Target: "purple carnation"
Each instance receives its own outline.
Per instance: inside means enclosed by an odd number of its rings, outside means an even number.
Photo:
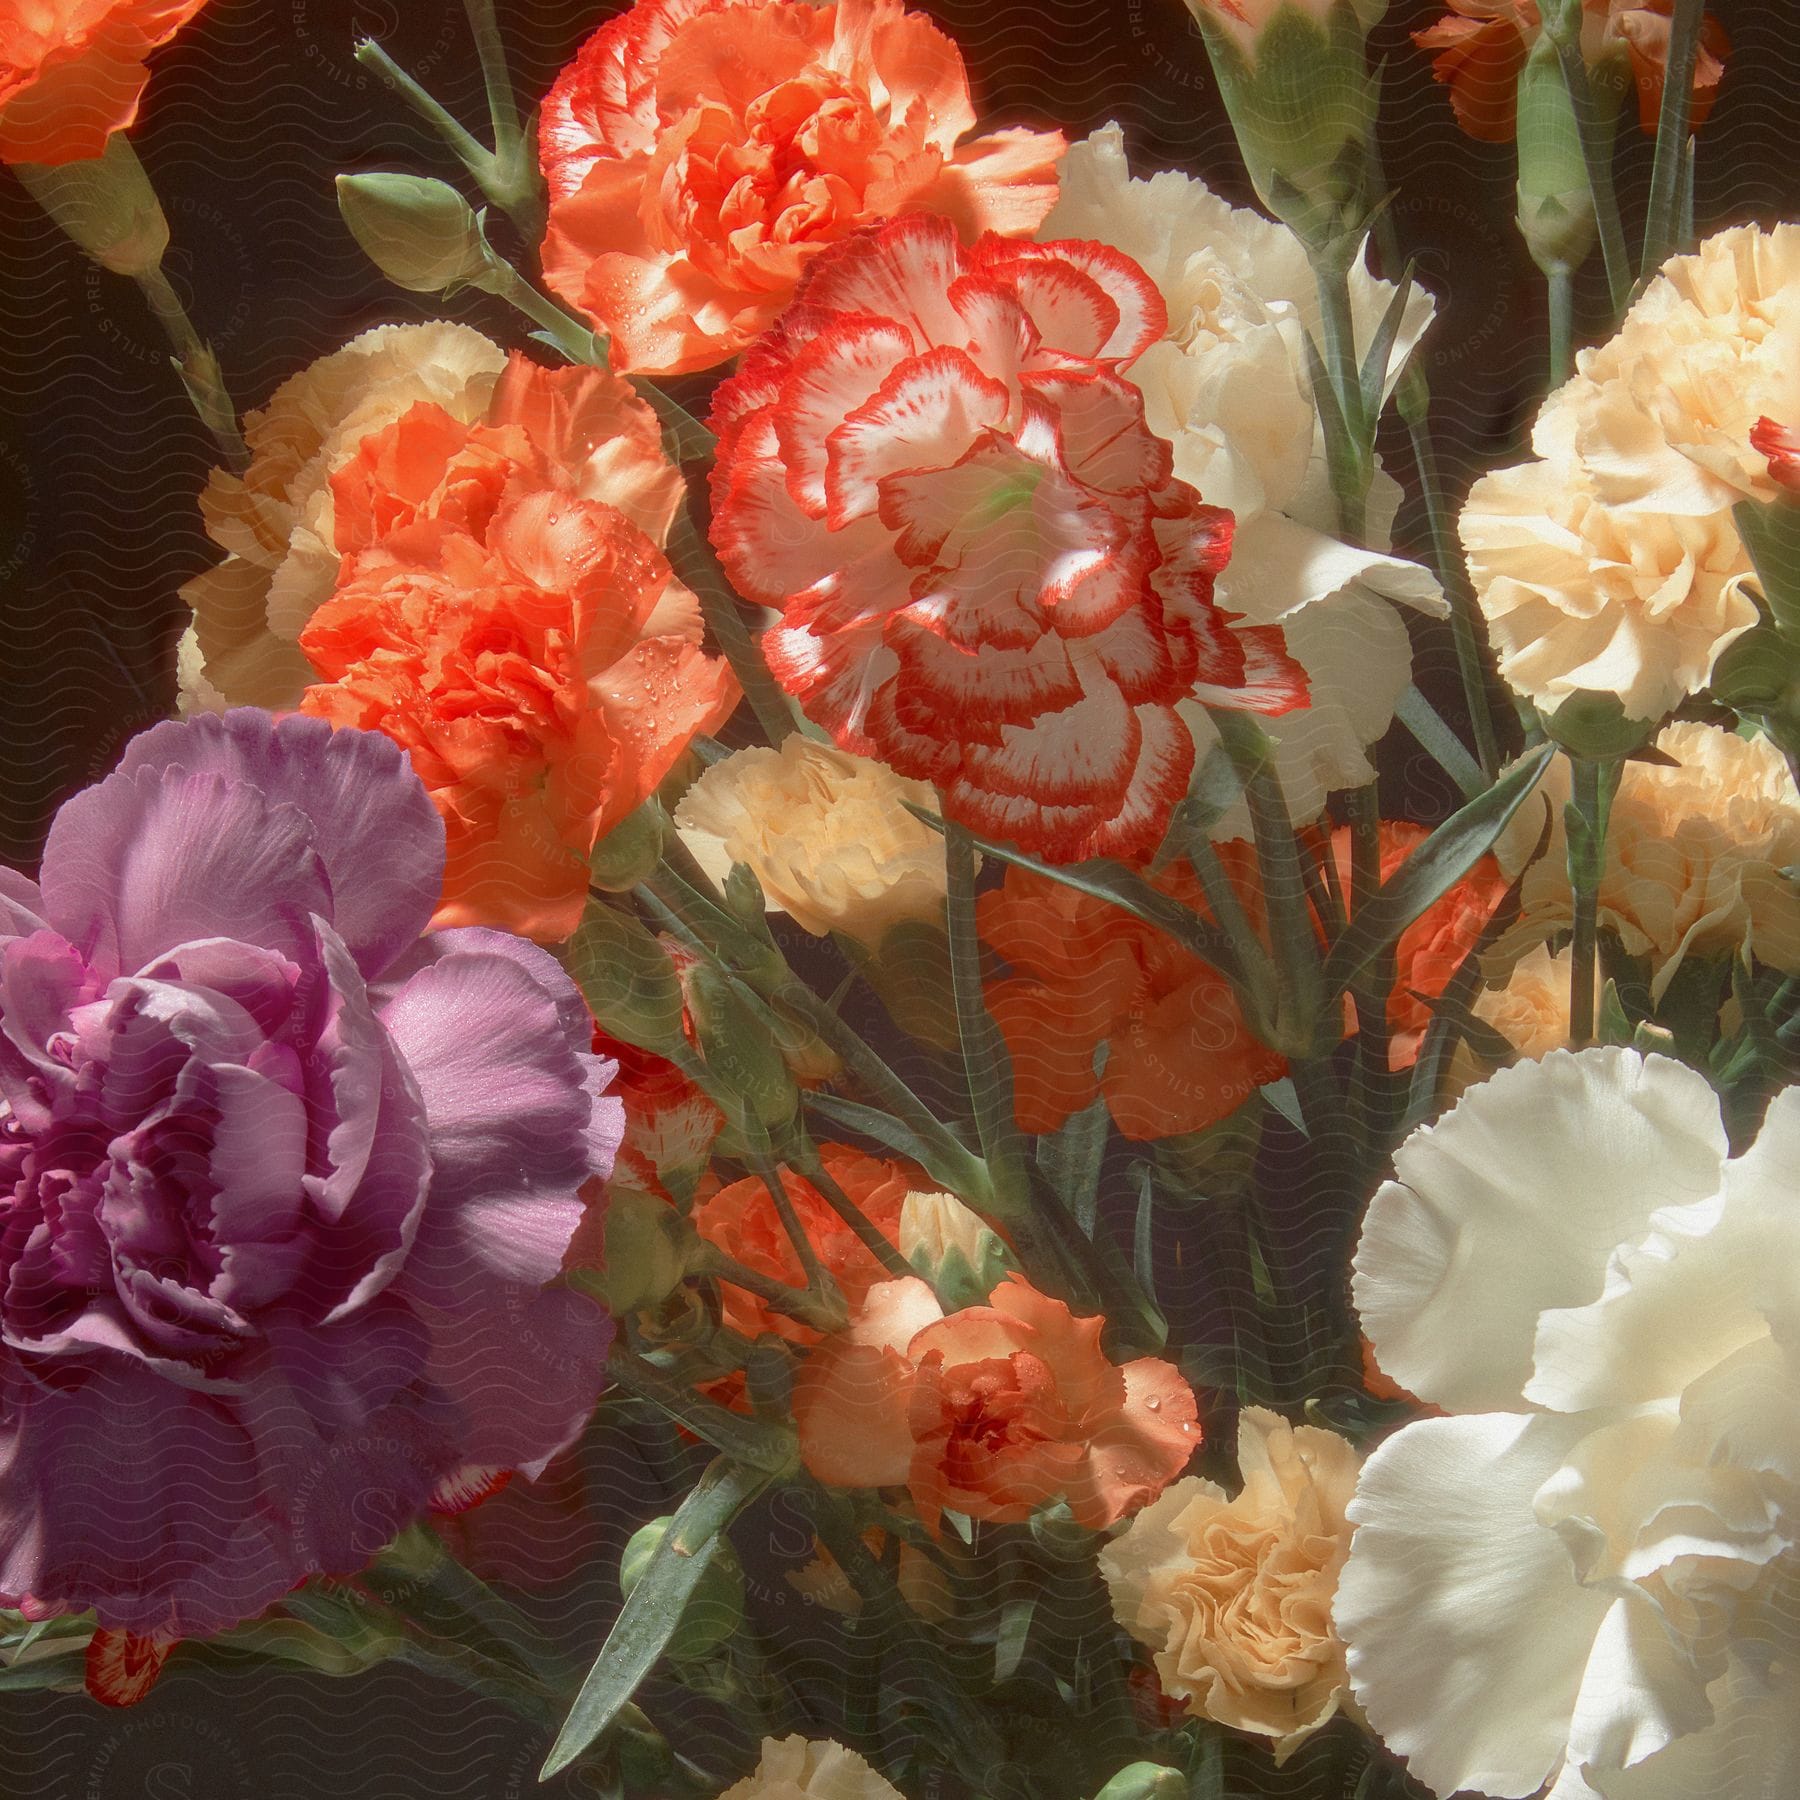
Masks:
[[[472,928],[421,936],[440,894],[445,832],[403,753],[383,735],[246,710],[159,726],[134,741],[116,773],[65,804],[51,829],[38,885],[0,868],[0,1601],[44,1614],[95,1607],[102,1625],[149,1635],[199,1636],[255,1614],[312,1573],[350,1573],[470,1470],[538,1470],[583,1427],[600,1388],[612,1327],[589,1298],[553,1284],[583,1210],[583,1186],[608,1175],[624,1122],[577,990],[549,954],[505,934]]]

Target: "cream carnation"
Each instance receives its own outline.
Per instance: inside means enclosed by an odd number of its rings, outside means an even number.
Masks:
[[[709,875],[721,883],[735,862],[748,865],[761,883],[770,910],[783,910],[815,936],[840,930],[874,948],[888,928],[905,921],[930,921],[941,916],[946,890],[944,839],[906,810],[905,801],[936,811],[937,797],[929,784],[902,778],[881,763],[844,752],[795,732],[778,749],[754,748],[736,752],[706,770],[677,807],[675,816],[683,841]]]
[[[1659,734],[1655,747],[1675,759],[1673,766],[1627,761],[1610,811],[1606,855],[1599,893],[1599,922],[1617,933],[1626,954],[1649,958],[1653,993],[1659,997],[1688,955],[1723,956],[1745,951],[1774,969],[1800,972],[1800,893],[1785,871],[1800,863],[1800,798],[1783,754],[1767,737],[1749,738],[1703,723],[1677,723]],[[1547,774],[1545,792],[1555,824],[1544,854],[1525,872],[1519,921],[1495,950],[1500,963],[1527,944],[1543,942],[1573,922],[1560,810],[1568,794],[1567,766],[1560,759]],[[1521,822],[1535,838],[1543,819],[1534,805]]]
[[[1174,446],[1176,474],[1236,517],[1231,560],[1216,582],[1218,603],[1256,625],[1279,625],[1311,682],[1311,704],[1265,723],[1290,811],[1298,822],[1317,817],[1329,792],[1363,785],[1375,776],[1366,749],[1385,733],[1411,674],[1410,642],[1392,600],[1438,616],[1446,610],[1437,582],[1420,566],[1337,540],[1322,434],[1312,397],[1306,342],[1320,331],[1316,286],[1304,248],[1291,229],[1223,201],[1201,182],[1174,170],[1132,180],[1119,127],[1111,125],[1071,148],[1062,165],[1061,194],[1039,235],[1104,241],[1134,257],[1155,281],[1168,309],[1168,330],[1127,372],[1143,393],[1150,428]],[[1396,290],[1357,261],[1351,273],[1351,305],[1359,349],[1366,353]],[[1432,298],[1415,288],[1389,359],[1389,390],[1433,317]],[[1379,523],[1390,518],[1400,490],[1381,474],[1370,509]],[[1217,823],[1215,836],[1248,835],[1247,815],[1239,805]],[[1202,752],[1216,737],[1202,720],[1195,735]]]
[[[1505,1038],[1520,1057],[1535,1060],[1568,1043],[1572,994],[1572,954],[1567,948],[1553,955],[1547,944],[1539,944],[1517,963],[1504,987],[1484,989],[1475,999],[1472,1008],[1474,1015]]]
[[[1152,1650],[1163,1690],[1193,1716],[1272,1738],[1278,1763],[1335,1713],[1345,1686],[1343,1654],[1330,1620],[1332,1594],[1350,1542],[1345,1510],[1356,1484],[1358,1460],[1354,1447],[1336,1434],[1310,1426],[1294,1427],[1271,1411],[1251,1406],[1240,1413],[1238,1455],[1243,1488],[1233,1500],[1211,1481],[1191,1476],[1175,1483],[1099,1555],[1119,1624]]]
[[[1616,695],[1631,718],[1656,719],[1708,682],[1719,654],[1757,620],[1743,582],[1753,571],[1730,511],[1741,500],[1771,501],[1780,491],[1766,456],[1751,440],[1760,420],[1800,418],[1800,227],[1783,225],[1768,233],[1752,225],[1725,231],[1663,267],[1610,341],[1580,355],[1577,374],[1545,403],[1532,436],[1538,461],[1497,472],[1476,483],[1463,516],[1462,537],[1505,680],[1549,714],[1582,689]]]
[[[209,537],[229,554],[224,562],[188,583],[181,592],[196,616],[179,651],[180,700],[184,712],[248,704],[283,710],[297,707],[302,691],[317,677],[296,640],[313,613],[332,593],[338,570],[330,476],[353,457],[363,438],[394,423],[419,401],[434,402],[464,424],[482,416],[507,358],[499,346],[468,326],[434,323],[377,327],[286,380],[244,426],[252,462],[242,476],[215,469],[200,502]]]
[[[764,1738],[757,1770],[725,1791],[718,1800],[904,1800],[899,1791],[877,1773],[864,1758],[833,1740],[810,1741],[795,1734],[782,1739]]]
[[[1471,1090],[1440,1122],[1409,1137],[1369,1209],[1354,1265],[1354,1299],[1382,1370],[1448,1415],[1407,1424],[1371,1455],[1348,1513],[1356,1529],[1334,1607],[1354,1693],[1375,1730],[1433,1793],[1521,1797],[1553,1783],[1545,1800],[1755,1800],[1792,1789],[1800,1758],[1800,1228],[1791,1193],[1800,1144],[1800,1088],[1776,1097],[1754,1145],[1733,1158],[1709,1083],[1682,1063],[1609,1047],[1519,1064]]]

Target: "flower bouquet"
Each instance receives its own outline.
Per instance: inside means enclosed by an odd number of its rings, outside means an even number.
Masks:
[[[154,58],[204,0],[11,0],[0,17],[0,154],[56,228],[163,329],[215,466],[193,501],[216,555],[187,586],[175,698],[55,814],[37,872],[0,879],[0,1687],[153,1710],[160,1682],[371,1681],[385,1668],[520,1723],[530,1784],[643,1800],[1222,1800],[1233,1795],[1769,1800],[1800,1775],[1800,227],[1694,219],[1695,161],[1732,49],[1697,0],[1449,0],[1402,21],[1384,0],[1189,0],[1254,207],[1152,157],[1120,126],[989,125],[945,25],[901,0],[641,0],[604,10],[548,88],[525,94],[509,9],[467,0],[490,116],[476,133],[377,41],[354,57],[436,160],[340,174],[342,225],[426,315],[366,329],[242,409],[167,265],[172,229],[130,135]],[[1436,445],[1427,345],[1440,304],[1409,261],[1383,165],[1387,65],[1424,56],[1495,171],[1541,298],[1522,445],[1454,487]]]

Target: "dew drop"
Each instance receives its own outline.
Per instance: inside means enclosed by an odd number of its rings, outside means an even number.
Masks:
[[[1147,1397],[1146,1404],[1147,1408],[1152,1412],[1156,1412],[1160,1411],[1162,1403],[1159,1397]]]

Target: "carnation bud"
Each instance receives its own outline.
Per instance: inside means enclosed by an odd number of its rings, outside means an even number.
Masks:
[[[684,1050],[682,986],[667,952],[644,926],[606,904],[592,904],[564,953],[564,961],[598,1023],[610,1034],[636,1046],[671,1057]]]
[[[779,1129],[793,1120],[800,1106],[798,1088],[768,1019],[760,1014],[738,982],[711,963],[699,962],[688,972],[687,989],[690,1008],[705,1060],[722,1085],[742,1103],[745,1118],[767,1130]]]
[[[386,172],[337,176],[338,205],[346,224],[367,255],[386,276],[400,286],[416,292],[442,293],[467,284],[477,284],[492,270],[480,219],[455,189],[436,179]]]
[[[1588,257],[1596,240],[1596,218],[1580,136],[1556,44],[1546,31],[1533,45],[1519,79],[1517,110],[1517,223],[1535,263],[1545,271],[1575,269]]]
[[[628,892],[654,872],[662,856],[667,818],[654,799],[636,808],[600,839],[588,860],[593,884],[608,892]]]
[[[744,1615],[744,1584],[740,1565],[730,1545],[722,1537],[715,1539],[706,1564],[667,1644],[667,1654],[676,1661],[699,1661],[728,1641],[742,1626]],[[655,1518],[632,1535],[621,1557],[619,1577],[622,1596],[628,1600],[672,1526],[672,1517]]]
[[[158,268],[171,238],[167,220],[138,157],[123,132],[114,132],[101,157],[55,166],[16,164],[16,172],[39,206],[93,262],[113,273],[136,278]]]
[[[983,1304],[1008,1271],[1006,1249],[999,1237],[956,1197],[946,1192],[909,1192],[903,1204],[899,1225],[899,1252],[936,1291],[945,1307],[952,1310]]]
[[[1203,36],[1247,168],[1261,201],[1314,251],[1360,235],[1365,223],[1366,146],[1375,115],[1376,89],[1368,71],[1364,43],[1368,28],[1386,11],[1384,0],[1233,0],[1187,0]]]
[[[1184,1800],[1188,1792],[1187,1778],[1171,1768],[1147,1762],[1136,1762],[1118,1772],[1095,1796],[1095,1800]]]
[[[1612,760],[1625,757],[1651,739],[1659,721],[1628,716],[1617,694],[1580,689],[1561,702],[1543,721],[1546,733],[1572,755],[1598,760]]]
[[[674,1206],[656,1196],[614,1185],[607,1198],[604,1231],[605,1269],[597,1285],[609,1309],[617,1313],[633,1312],[659,1304],[681,1284],[698,1241],[691,1225]]]

